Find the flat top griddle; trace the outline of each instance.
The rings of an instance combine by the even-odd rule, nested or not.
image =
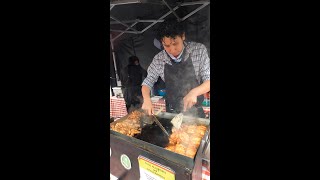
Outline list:
[[[167,142],[166,136],[155,123],[146,128],[146,132],[145,137],[140,136],[141,139],[134,137],[127,136],[123,134],[117,132],[110,129],[110,134],[120,140],[120,139],[129,143],[133,144],[138,147],[144,149],[152,154],[156,154],[164,159],[180,164],[184,166],[192,168],[194,164],[194,159],[189,157],[178,154],[179,153],[172,152],[164,148]],[[209,119],[184,116],[183,120],[183,124],[192,124],[203,125],[207,127],[206,132],[202,139],[199,148],[198,146],[198,151],[195,157],[196,159],[197,154],[202,152],[203,147],[205,144],[207,139],[210,132],[210,121]],[[165,112],[162,112],[157,115],[158,119],[163,125],[170,135],[172,133],[170,125],[169,123],[177,114]],[[109,124],[114,125],[119,122],[121,122],[127,119],[129,115],[127,115]],[[155,141],[155,136],[152,136],[152,133],[158,133],[157,134],[158,139],[160,135],[162,138],[162,140]],[[146,138],[149,142],[142,140],[140,140]],[[153,129],[158,132],[152,132]],[[148,132],[151,133],[148,138]],[[154,142],[158,142],[155,145]]]

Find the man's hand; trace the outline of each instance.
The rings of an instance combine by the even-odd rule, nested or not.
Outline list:
[[[151,100],[150,94],[150,90],[148,86],[144,85],[142,85],[142,90],[141,88],[143,99],[142,110],[144,110],[147,114],[148,115],[152,115],[154,112]]]
[[[142,105],[142,109],[148,114],[146,115],[150,115],[154,114],[154,111],[152,103],[150,97],[149,99],[145,98],[143,104]]]
[[[198,96],[208,92],[210,91],[210,80],[207,80],[204,82],[199,86],[191,90],[183,99],[184,106],[183,111],[185,111],[190,108],[197,103],[197,98]]]
[[[191,91],[183,98],[184,108],[183,106],[183,111],[185,111],[190,108],[197,103],[197,94],[192,91]]]

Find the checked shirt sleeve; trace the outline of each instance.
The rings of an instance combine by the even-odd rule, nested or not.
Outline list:
[[[201,78],[202,82],[209,80],[210,80],[210,59],[208,55],[206,47],[203,44],[201,47],[201,54],[200,61],[199,74]]]
[[[142,84],[143,85],[145,85],[149,87],[149,89],[151,89],[157,81],[159,77],[161,72],[160,69],[161,66],[159,56],[155,56],[153,60],[147,70],[147,76],[144,80]]]

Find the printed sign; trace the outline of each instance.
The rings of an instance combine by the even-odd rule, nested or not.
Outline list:
[[[121,162],[121,163],[125,169],[130,170],[131,168],[131,162],[128,156],[124,154],[122,154],[120,158]]]
[[[138,158],[140,173],[140,180],[175,180],[175,172],[170,168],[162,165],[158,163],[140,155]]]

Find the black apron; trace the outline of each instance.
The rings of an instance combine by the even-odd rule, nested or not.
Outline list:
[[[185,50],[182,55],[182,59],[181,62],[176,63],[169,57],[173,65],[165,64],[164,70],[164,74],[166,89],[166,94],[165,98],[166,104],[166,108],[167,112],[174,113],[179,113],[183,111],[183,98],[194,88],[200,85],[196,78],[194,67],[191,60],[190,55],[187,60],[183,60],[186,52]],[[197,97],[197,103],[189,109],[187,110],[186,115],[197,117],[204,118],[205,116],[202,105],[204,98],[203,94]]]

